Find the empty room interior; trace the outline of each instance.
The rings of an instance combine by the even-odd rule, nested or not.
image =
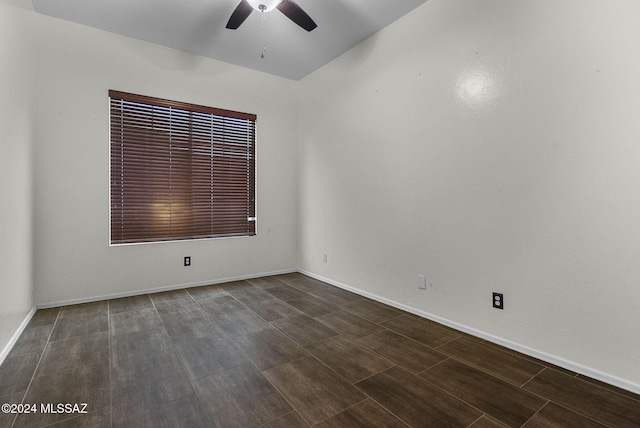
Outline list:
[[[238,0],[140,1],[0,0],[0,176],[2,180],[0,219],[0,427],[211,427],[640,427],[640,2],[627,0],[465,0],[341,1],[285,0],[267,12],[254,9],[236,30],[224,26],[246,3]],[[114,95],[120,93],[207,107],[252,117],[250,233],[212,234],[201,239],[114,239]],[[289,12],[304,10],[318,26],[306,32]]]

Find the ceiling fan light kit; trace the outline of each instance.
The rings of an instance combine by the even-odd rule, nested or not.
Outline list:
[[[254,9],[261,12],[268,12],[274,9],[279,4],[284,0],[246,0],[251,6]]]
[[[236,29],[246,20],[254,9],[263,13],[268,12],[276,8],[295,23],[307,31],[311,31],[318,26],[305,11],[292,0],[242,0],[232,14],[226,26],[227,29]]]

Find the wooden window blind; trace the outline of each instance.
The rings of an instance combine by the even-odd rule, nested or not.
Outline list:
[[[110,167],[111,243],[116,244],[255,235],[255,115],[154,98],[110,90]]]

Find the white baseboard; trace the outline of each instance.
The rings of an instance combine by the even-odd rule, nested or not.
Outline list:
[[[35,313],[38,308],[34,306],[29,312],[24,319],[18,328],[14,333],[11,338],[8,342],[4,347],[0,353],[0,365],[2,364],[18,340]]]
[[[285,270],[275,271],[257,274],[246,275],[234,277],[230,277],[214,280],[203,281],[151,288],[104,295],[93,296],[91,297],[50,302],[45,304],[39,304],[36,308],[41,309],[76,304],[87,303],[125,297],[129,297],[146,294],[150,294],[159,292],[170,291],[186,288],[218,284],[267,276],[297,272],[297,269],[289,269]]]
[[[417,309],[391,300],[386,298],[315,274],[304,270],[299,270],[299,272],[324,282],[405,311],[431,320],[455,329],[486,340],[491,342],[560,367],[623,389],[640,395],[640,385],[629,381],[574,362],[563,359],[548,353],[531,348],[490,334]]]

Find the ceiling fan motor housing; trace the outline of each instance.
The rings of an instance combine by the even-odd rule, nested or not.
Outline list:
[[[234,30],[238,28],[247,18],[251,14],[253,10],[257,10],[263,13],[270,11],[276,8],[291,20],[306,31],[311,31],[318,26],[309,15],[299,6],[292,0],[241,0],[239,4],[232,14],[225,28]]]

